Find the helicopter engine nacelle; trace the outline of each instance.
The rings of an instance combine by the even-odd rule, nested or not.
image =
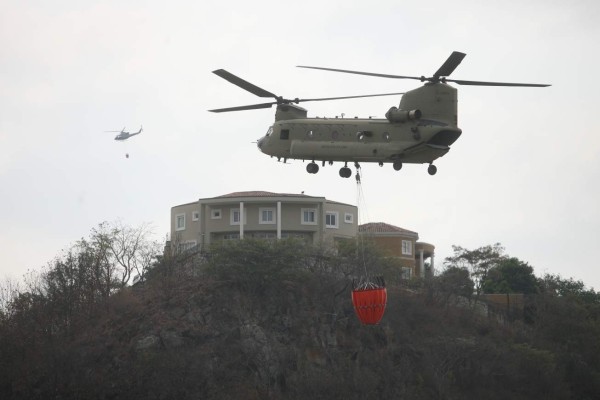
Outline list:
[[[396,107],[391,107],[385,115],[385,116],[391,123],[398,122],[406,122],[410,120],[415,120],[420,119],[422,115],[421,111],[417,109],[408,111],[399,109]]]

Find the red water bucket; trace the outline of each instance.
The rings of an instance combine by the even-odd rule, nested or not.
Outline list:
[[[368,288],[370,287],[360,288],[361,287],[353,289],[352,294],[352,300],[355,311],[359,319],[363,324],[370,325],[378,324],[382,318],[384,313],[387,301],[387,292],[385,287]]]

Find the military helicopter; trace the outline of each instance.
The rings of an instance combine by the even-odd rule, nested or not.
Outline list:
[[[143,127],[141,126],[139,131],[137,132],[130,133],[130,132],[125,131],[125,127],[120,131],[104,131],[107,132],[119,132],[119,133],[114,139],[114,140],[121,141],[128,139],[133,136],[140,134],[143,130]]]
[[[436,72],[431,77],[402,76],[319,67],[301,66],[297,67],[388,78],[418,80],[425,83],[422,87],[403,93],[398,93],[311,99],[285,99],[250,83],[222,69],[212,71],[218,76],[260,97],[272,97],[276,101],[251,105],[208,110],[215,113],[268,108],[276,104],[275,121],[264,136],[257,141],[257,146],[262,152],[285,162],[289,159],[311,160],[306,166],[307,173],[316,174],[319,170],[318,160],[323,165],[343,161],[344,165],[339,171],[340,177],[347,178],[353,174],[347,164],[352,161],[358,170],[360,162],[374,162],[382,166],[389,162],[397,172],[405,164],[428,164],[428,174],[435,175],[438,169],[432,162],[449,152],[450,147],[460,136],[462,131],[457,125],[457,90],[446,83],[451,82],[461,85],[527,87],[545,87],[551,85],[541,84],[490,82],[447,79],[467,54],[454,51]],[[331,100],[388,95],[402,95],[399,106],[390,108],[385,115],[385,119],[333,118],[307,118],[307,110],[296,105],[301,102]]]

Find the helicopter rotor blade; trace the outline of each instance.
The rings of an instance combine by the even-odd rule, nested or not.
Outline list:
[[[452,82],[456,83],[460,85],[485,86],[497,86],[520,87],[547,87],[552,85],[546,84],[539,84],[519,83],[497,82],[472,81],[467,80],[463,80],[443,79],[444,82]]]
[[[348,70],[329,68],[320,67],[306,66],[296,66],[302,68],[322,70],[337,72],[348,73],[362,75],[378,77],[390,78],[399,79],[413,79],[421,81],[425,79],[422,77],[404,76],[385,74],[365,72]]]
[[[401,95],[405,92],[401,92],[399,93],[392,93],[378,94],[366,95],[346,96],[338,97],[320,98],[302,99],[286,100],[283,104],[296,103],[314,101],[324,101],[346,99],[358,98],[375,97],[384,96]],[[272,102],[270,103],[265,103],[243,106],[232,107],[217,109],[209,110],[207,111],[218,113],[223,112],[238,111],[258,109],[269,108],[274,104],[278,104],[281,102]]]
[[[209,110],[208,111],[216,113],[227,112],[236,111],[251,110],[256,109],[271,108],[273,104],[277,104],[277,102],[272,102],[270,103],[265,103],[250,105],[224,108]]]
[[[223,69],[214,70],[213,73],[235,85],[257,96],[262,97],[270,97],[277,98],[276,95],[242,79]]]
[[[423,81],[437,81],[442,76],[449,76],[463,60],[466,55],[467,54],[456,51],[454,51],[436,72],[432,78],[409,76],[404,76],[389,74],[374,73],[358,71],[339,69],[318,67],[306,66],[296,66],[302,68],[316,69],[337,72],[356,74],[369,76],[389,78],[400,79],[411,79]]]
[[[383,94],[361,95],[353,96],[335,97],[325,98],[303,99],[298,99],[297,102],[319,101],[335,100],[342,99],[360,98],[373,97],[386,96],[397,95],[401,95],[405,93],[403,92],[399,92],[401,93],[389,93]]]
[[[456,68],[459,65],[466,55],[465,53],[454,51],[442,65],[434,74],[433,77],[436,78],[443,76],[449,76]]]
[[[453,52],[451,55],[438,70],[433,77],[421,77],[405,76],[386,74],[373,73],[357,71],[329,68],[306,66],[296,66],[300,68],[304,68],[322,70],[363,75],[388,78],[401,79],[412,79],[419,80],[423,82],[427,81],[435,83],[438,82],[453,82],[462,85],[487,86],[529,87],[547,87],[552,85],[546,84],[510,83],[461,80],[448,79],[444,78],[453,72],[465,56],[465,53]]]

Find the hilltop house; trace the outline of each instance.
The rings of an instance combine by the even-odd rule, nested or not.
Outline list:
[[[211,198],[200,199],[194,202],[176,206],[171,209],[171,243],[182,250],[197,246],[202,250],[214,243],[226,240],[234,240],[249,237],[255,238],[278,239],[289,237],[301,237],[311,243],[317,244],[322,242],[334,244],[337,240],[350,239],[356,237],[358,230],[356,206],[337,202],[318,197],[301,194],[284,194],[259,191],[237,192]]]
[[[251,237],[272,240],[290,237],[299,237],[310,243],[334,246],[338,241],[356,238],[359,233],[366,235],[391,256],[401,259],[403,277],[425,276],[424,259],[431,258],[430,264],[433,268],[433,245],[418,242],[418,233],[384,223],[370,223],[358,226],[358,210],[356,206],[329,200],[324,197],[311,196],[303,194],[274,193],[263,191],[247,191],[200,199],[196,201],[172,207],[171,212],[171,221],[170,246],[180,252],[193,248],[201,250],[207,249],[211,244]]]
[[[429,274],[434,274],[434,251],[435,247],[431,244],[418,241],[419,237],[417,232],[415,232],[382,222],[361,224],[359,230],[360,234],[371,239],[376,245],[390,256],[398,258],[401,264],[403,277],[408,278],[415,276],[426,277],[426,269],[425,260],[429,259]]]

